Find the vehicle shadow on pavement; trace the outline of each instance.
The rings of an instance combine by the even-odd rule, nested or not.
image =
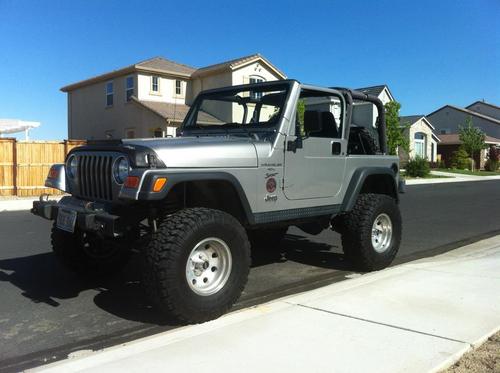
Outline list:
[[[109,278],[96,278],[82,277],[68,270],[60,264],[51,252],[29,256],[0,260],[0,281],[7,281],[21,290],[21,295],[36,303],[44,303],[53,307],[58,307],[61,300],[69,299],[78,297],[81,292],[92,289],[98,292],[93,299],[96,306],[109,313],[121,318],[133,321],[164,326],[176,324],[172,321],[165,318],[148,300],[141,284],[141,273],[140,258],[138,254],[133,255],[129,264],[120,272]],[[345,270],[349,268],[342,255],[332,251],[335,247],[320,243],[310,241],[303,237],[292,235],[287,235],[280,245],[280,249],[260,247],[253,250],[253,268],[275,263],[291,261],[308,265],[337,270]]]
[[[341,251],[340,247],[312,241],[300,236],[288,234],[282,242],[281,244],[284,249],[286,261],[288,260],[311,266],[335,270],[343,270],[341,271],[353,270],[352,266],[339,251]]]
[[[30,256],[0,260],[0,281],[8,282],[22,290],[21,295],[31,300],[36,303],[45,303],[51,306],[56,307],[61,304],[56,299],[65,299],[77,297],[81,291],[95,287],[97,285],[88,281],[82,280],[59,264],[52,253],[43,253]]]

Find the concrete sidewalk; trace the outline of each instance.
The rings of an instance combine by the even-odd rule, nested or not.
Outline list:
[[[348,280],[318,289],[227,315],[217,320],[199,325],[185,327],[89,354],[81,353],[76,357],[32,370],[38,372],[136,372],[159,371],[190,372],[200,370],[207,372],[395,372],[422,372],[437,371],[450,365],[469,349],[477,346],[500,327],[500,235],[441,255],[397,266],[375,273],[351,276]]]
[[[447,183],[466,182],[477,181],[496,180],[500,180],[500,176],[487,176],[465,175],[456,173],[439,171],[431,170],[431,175],[442,176],[446,176],[443,178],[430,178],[410,179],[406,180],[406,184],[409,185],[435,184]]]

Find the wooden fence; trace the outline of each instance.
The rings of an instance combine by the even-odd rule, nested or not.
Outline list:
[[[0,138],[0,196],[37,196],[44,193],[51,194],[61,194],[60,191],[43,186],[51,165],[55,163],[64,163],[66,154],[74,147],[85,144],[84,141],[67,140],[61,141],[18,141],[13,138]]]

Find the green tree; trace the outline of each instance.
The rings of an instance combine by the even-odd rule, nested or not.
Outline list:
[[[297,112],[298,126],[300,131],[300,135],[304,136],[305,135],[304,126],[304,119],[305,111],[306,107],[304,99],[299,99],[297,105]]]
[[[471,116],[468,116],[464,124],[459,126],[459,138],[462,143],[462,145],[465,150],[470,158],[472,158],[471,164],[474,171],[474,156],[483,149],[487,147],[485,143],[485,133],[479,128],[474,126],[472,120]]]
[[[388,153],[391,155],[396,155],[398,147],[402,148],[408,155],[410,146],[409,142],[409,138],[405,135],[405,131],[408,127],[408,125],[401,126],[399,119],[399,111],[401,107],[401,104],[395,101],[392,101],[385,104],[386,125],[387,147]]]

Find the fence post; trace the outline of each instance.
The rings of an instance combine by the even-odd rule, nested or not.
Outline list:
[[[64,157],[66,157],[68,153],[68,141],[66,138],[64,141]]]
[[[17,140],[15,137],[13,140],[13,186],[14,190],[13,191],[15,196],[18,196],[17,175],[18,173],[18,165],[17,158],[18,160],[17,153]]]

